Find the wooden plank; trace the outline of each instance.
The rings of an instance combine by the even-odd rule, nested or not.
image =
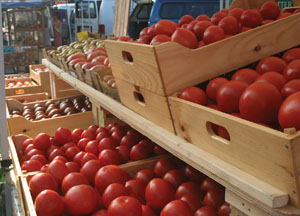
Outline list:
[[[32,103],[34,101],[39,101],[48,100],[49,98],[47,93],[45,92],[41,92],[43,93],[29,94],[22,95],[8,96],[7,95],[6,100],[28,100],[33,101],[29,103]],[[27,104],[26,102],[25,104]]]
[[[247,170],[243,171],[216,157],[187,142],[132,111],[116,101],[111,99],[105,95],[74,78],[57,67],[47,60],[43,59],[43,63],[55,73],[71,85],[75,87],[88,97],[94,99],[104,108],[121,120],[125,122],[133,128],[137,130],[162,147],[180,159],[184,161],[206,175],[212,178],[227,188],[231,190],[252,198],[257,205],[262,206],[269,206],[268,209],[272,206],[274,206],[274,194],[281,198],[287,194],[254,177],[246,172]],[[274,209],[280,216],[296,210],[290,206],[279,210]],[[296,211],[295,215],[300,215],[300,213]],[[280,214],[282,210],[284,213]]]
[[[29,187],[27,180],[25,176],[22,176],[20,179],[20,180],[22,187],[23,196],[25,204],[25,206],[26,216],[37,216],[37,212],[36,214],[34,203],[32,198],[31,195]]]
[[[12,137],[8,137],[8,143],[10,151],[12,161],[14,166],[13,168],[16,176],[18,177],[22,175],[21,165],[20,164],[17,151],[21,149],[22,142],[29,137],[25,135],[19,135]]]
[[[35,69],[40,68],[44,68],[45,66],[41,64],[37,65],[30,65],[29,67],[30,73],[30,77],[34,80],[40,85],[42,86],[42,90],[43,92],[47,92],[50,96],[51,92],[50,83],[50,72],[36,72]]]
[[[36,85],[34,86],[23,87],[15,88],[9,88],[5,89],[6,95],[6,96],[21,95],[25,94],[40,93],[42,92],[42,87],[40,85]]]
[[[131,0],[115,0],[115,10],[114,15],[115,13],[114,19],[113,34],[116,36],[123,36],[127,35],[128,31],[128,25],[130,8],[130,4]]]

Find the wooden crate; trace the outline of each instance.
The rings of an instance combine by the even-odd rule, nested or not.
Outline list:
[[[52,50],[56,50],[56,48],[54,47],[46,47],[48,48],[44,48],[42,51],[43,55],[43,57],[47,59],[51,62],[57,66],[60,66],[60,61],[58,57],[54,54],[49,53],[46,51]]]
[[[113,74],[116,79],[122,103],[136,112],[151,120],[162,127],[173,132],[173,126],[166,96],[169,96],[185,87],[197,84],[240,67],[244,66],[269,56],[280,52],[300,44],[300,14],[296,14],[239,34],[231,37],[197,49],[188,49],[176,43],[170,42],[155,46],[109,40],[104,41],[112,69]],[[144,97],[144,103],[139,103],[136,99],[136,95]],[[154,102],[153,98],[157,98],[158,103]],[[131,54],[132,60],[127,57]],[[160,113],[155,112],[159,109]]]
[[[41,85],[42,89],[43,92],[47,92],[50,96],[51,92],[50,83],[50,72],[37,72],[34,70],[40,68],[44,68],[46,67],[42,64],[37,64],[39,65],[29,65],[30,75],[30,77],[34,80],[40,85]]]
[[[19,82],[17,81],[23,82],[27,81],[32,82],[32,80],[34,84],[33,86],[21,87],[5,88],[6,96],[22,95],[27,94],[39,93],[43,92],[42,90],[42,86],[35,83],[32,79],[28,77],[29,78],[23,78],[7,79],[6,78],[5,83],[13,82]]]
[[[41,102],[42,101],[48,100],[49,98],[48,93],[44,92],[43,92],[42,93],[30,94],[21,95],[9,96],[6,97],[6,100],[12,100],[18,102],[28,100],[26,101],[31,101],[28,103],[22,103],[25,105],[32,103],[36,103],[37,101]]]

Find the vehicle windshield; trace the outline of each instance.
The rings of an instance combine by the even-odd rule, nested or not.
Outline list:
[[[96,7],[95,2],[92,2],[92,1],[88,3],[88,1],[79,1],[81,2],[76,2],[76,18],[82,18],[82,14],[83,14],[83,18],[96,18]]]

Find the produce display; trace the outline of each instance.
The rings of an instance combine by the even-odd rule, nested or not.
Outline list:
[[[103,77],[104,82],[106,83],[108,87],[115,89],[117,88],[116,86],[116,82],[114,76],[112,75],[107,75]]]
[[[49,70],[45,65],[41,65],[37,68],[33,68],[34,71],[38,73],[43,72],[48,72]]]
[[[202,84],[200,88],[194,86],[185,88],[180,92],[179,97],[186,100],[218,110],[265,126],[271,128],[278,130],[282,130],[286,128],[294,128],[300,131],[300,48],[294,48],[283,53],[282,57],[273,56],[262,59],[255,67],[241,69],[229,74],[224,77],[218,77],[211,80],[207,83]],[[230,140],[229,135],[225,128],[216,126],[213,128],[218,135],[226,139]]]
[[[49,118],[53,118],[65,115],[69,115],[81,112],[91,111],[92,107],[92,105],[88,98],[83,96],[84,97],[77,97],[72,99],[58,100],[54,101],[50,100],[45,103],[46,104],[41,104],[37,103],[32,107],[28,106],[24,106],[22,110],[14,109],[10,110],[10,115],[13,117],[22,116],[29,120],[37,121]]]
[[[5,85],[5,88],[18,88],[23,87],[34,86],[36,85],[35,82],[31,81],[23,81],[25,82],[19,81],[9,81],[11,82],[7,82]]]
[[[5,75],[5,80],[19,78],[24,78],[28,77],[29,74],[8,74],[10,75]]]

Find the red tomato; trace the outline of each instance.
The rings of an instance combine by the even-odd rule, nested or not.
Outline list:
[[[171,41],[171,37],[167,35],[161,34],[159,34],[154,37],[153,38],[150,43],[150,45],[153,45],[162,43]]]
[[[216,13],[211,17],[211,21],[214,25],[218,25],[218,24],[223,18],[227,16],[227,14],[223,12],[220,11]]]
[[[139,140],[139,144],[143,145],[144,147],[147,151],[149,155],[153,153],[154,149],[154,145],[153,142],[149,141],[151,140],[144,139],[140,141]]]
[[[183,174],[183,173],[178,170],[174,169],[175,170],[171,170],[164,174],[163,179],[171,184],[174,188],[175,189],[176,189],[186,180],[184,175]]]
[[[216,210],[209,206],[204,206],[200,208],[195,212],[194,216],[218,216]]]
[[[96,139],[96,135],[95,131],[89,130],[84,130],[81,135],[81,138],[88,138],[90,140],[95,140]]]
[[[30,144],[25,148],[24,155],[27,155],[32,149],[36,149],[34,145],[32,144]]]
[[[132,39],[130,37],[126,36],[122,36],[118,38],[118,41],[126,41],[124,42],[128,41],[131,41]]]
[[[238,112],[239,108],[239,101],[241,96],[245,90],[248,86],[248,84],[244,82],[240,81],[229,81],[221,86],[218,90],[217,93],[216,98],[218,109],[224,112],[230,113],[237,112]]]
[[[140,140],[143,139],[143,135],[141,134],[137,131],[133,129],[131,129],[127,131],[126,135],[130,135],[136,138],[136,140]]]
[[[160,20],[155,26],[155,30],[157,34],[161,34],[171,36],[176,29],[177,28],[177,24],[176,23],[169,20]]]
[[[155,177],[155,175],[153,171],[149,169],[144,169],[139,171],[138,171],[135,176],[134,179],[143,181],[144,183],[148,184],[150,181],[151,180]]]
[[[294,48],[292,49],[291,49],[285,52],[283,56],[282,55],[282,60],[283,60],[288,64],[293,61],[298,59],[299,61],[300,59],[300,48]]]
[[[286,80],[283,75],[277,72],[267,72],[263,74],[256,79],[255,82],[267,82],[273,85],[280,91],[287,81]]]
[[[283,74],[284,70],[286,66],[286,64],[283,60],[278,57],[271,56],[263,59],[259,62],[256,68],[256,71],[261,74],[272,71],[273,72],[278,72],[282,74]]]
[[[291,95],[285,99],[281,106],[278,114],[278,118],[280,125],[283,129],[286,128],[296,128],[296,130],[300,130],[300,114],[299,116],[300,110],[300,92],[298,92]]]
[[[221,27],[217,26],[209,26],[204,32],[203,36],[203,40],[205,44],[210,44],[220,40],[223,40],[225,38],[225,34],[223,29]]]
[[[98,143],[100,143],[96,140],[91,140],[93,141],[89,141],[85,147],[85,152],[88,152],[94,154],[96,156],[98,156],[99,153],[98,148]]]
[[[33,144],[33,139],[32,138],[29,138],[25,139],[22,143],[22,148],[21,146],[23,152],[24,150],[25,152],[26,147],[30,144]]]
[[[286,13],[283,13],[277,17],[277,20],[287,17],[293,14],[289,12],[284,12]]]
[[[132,197],[126,196],[120,196],[112,201],[109,206],[108,209],[108,215],[111,216],[142,216],[142,207],[140,202],[136,199]]]
[[[163,177],[167,172],[171,170],[176,169],[176,167],[174,163],[171,159],[167,158],[163,158],[159,160],[158,160],[155,165],[153,170],[156,175],[156,176],[161,177]]]
[[[178,200],[179,199],[183,196],[187,194],[189,195],[193,195],[199,197],[203,197],[204,192],[200,190],[200,186],[197,184],[193,182],[186,182],[182,184],[177,188],[175,196]]]
[[[89,153],[88,152],[86,153],[82,156],[81,163],[81,167],[87,162],[91,160],[97,160],[97,156],[93,155],[95,154]]]
[[[57,129],[55,133],[55,138],[56,142],[60,145],[62,145],[68,142],[71,142],[72,140],[72,135],[70,130],[66,128],[61,127]]]
[[[129,194],[128,188],[127,190],[125,187],[125,186],[119,183],[113,183],[108,186],[107,186],[102,195],[102,199],[103,205],[105,208],[108,208],[109,204],[116,198],[122,196],[128,196]]]
[[[214,79],[209,82],[206,88],[206,93],[209,98],[215,101],[216,99],[217,92],[220,87],[224,84],[228,82],[229,81],[225,78],[222,77],[218,77]]]
[[[158,34],[157,33],[155,30],[155,28],[156,24],[152,25],[148,30],[147,33],[150,38],[151,39]]]
[[[90,160],[84,164],[80,170],[80,174],[81,173],[89,180],[90,184],[93,184],[94,182],[95,176],[97,172],[101,167],[101,165],[99,161],[97,160]]]
[[[47,173],[38,173],[31,178],[29,182],[29,187],[32,197],[33,195],[34,200],[36,196],[42,191],[46,189],[50,189],[54,191],[58,191],[58,185],[54,177],[51,175]]]
[[[193,32],[194,34],[193,29],[193,28],[195,25],[196,24],[199,22],[195,20],[191,22],[190,22],[187,27],[187,29]]]
[[[146,35],[139,36],[139,39],[136,41],[144,43],[145,44],[149,44],[151,40],[151,38],[149,37],[150,36],[146,34]]]
[[[300,58],[299,60],[295,60],[289,63],[284,70],[284,75],[287,80],[300,79]]]
[[[102,131],[98,133],[96,137],[96,140],[99,141],[103,139],[104,138],[109,138],[110,137],[110,133],[107,131]],[[118,130],[117,132],[119,132]]]
[[[72,161],[74,158],[76,154],[80,152],[80,149],[78,147],[74,146],[69,148],[65,151],[65,155],[69,161]]]
[[[300,91],[300,79],[295,79],[293,80],[292,80],[288,82],[282,87],[281,94],[284,99],[288,97],[288,96],[292,94]]]
[[[63,179],[69,172],[68,168],[66,167],[65,163],[59,160],[55,160],[51,162],[48,167],[47,172],[53,176],[59,184]]]
[[[37,214],[37,215],[48,216],[59,216],[63,213],[64,209],[64,202],[62,197],[56,192],[52,190],[43,190],[36,198],[35,203],[35,207]]]
[[[242,25],[241,32],[243,32],[253,29],[251,27],[247,27],[243,26]]]
[[[213,26],[213,23],[209,21],[202,21],[198,22],[198,23],[194,25],[193,30],[194,33],[197,37],[199,41],[203,39],[203,35],[205,31],[208,27]]]
[[[80,168],[81,166],[81,162],[82,158],[85,154],[86,153],[82,151],[78,153],[74,156],[73,160]]]
[[[216,210],[218,210],[221,205],[225,202],[225,195],[224,191],[220,190],[210,189],[205,195],[203,201],[204,204],[210,206]]]
[[[135,180],[130,180],[126,182],[125,187],[128,191],[129,192],[129,196],[133,197],[137,199],[142,203],[145,203],[145,194],[146,186],[147,186],[145,182],[141,180],[133,179]]]
[[[152,208],[157,209],[163,208],[164,206],[175,198],[175,194],[174,190],[170,184],[166,181],[162,179],[158,178],[156,178],[151,180],[148,184],[146,188],[145,196],[147,204],[148,205]]]
[[[251,84],[258,78],[260,74],[257,71],[247,68],[243,69],[241,69],[235,72],[232,77],[231,80],[241,81],[245,82],[250,85]]]
[[[224,190],[223,186],[218,183],[212,179],[208,177],[206,178],[205,178],[201,185],[201,190],[206,191],[206,192],[212,189],[215,189]]]
[[[54,149],[59,149],[59,147],[55,145],[51,145],[47,150],[46,154],[48,158],[49,156],[52,152]],[[24,153],[25,153],[25,152],[24,151]]]
[[[113,131],[112,135],[111,133],[111,138],[119,143],[120,143],[121,140],[124,135],[125,135],[123,131],[117,130],[115,131]]]
[[[274,21],[275,20],[263,20],[261,24],[263,25],[268,24]]]
[[[72,187],[78,185],[83,185],[81,184],[89,185],[89,181],[88,180],[83,174],[76,172],[72,173],[70,173],[66,175],[63,179],[61,186],[62,192],[64,194]]]
[[[70,188],[65,195],[65,202],[66,208],[69,213],[73,215],[85,215],[90,214],[97,209],[98,205],[99,195],[96,191],[95,189],[88,185],[77,185],[75,186]]]
[[[193,21],[194,21],[194,18],[190,15],[184,15],[184,17],[183,15],[179,21],[179,26],[182,26],[184,24],[188,24]]]
[[[69,171],[69,173],[75,172],[79,172],[80,170],[80,168],[77,163],[73,162],[66,162],[65,164],[67,167]]]
[[[43,165],[41,164],[42,163],[36,160],[28,160],[30,161],[25,161],[22,165],[21,169],[24,170],[26,170],[28,172],[39,171],[41,169]]]
[[[103,209],[99,210],[93,213],[91,216],[108,216],[108,214],[107,210]]]
[[[61,155],[57,156],[51,161],[58,160],[59,160],[63,162],[63,163],[67,163],[69,161],[63,156],[59,156]]]
[[[231,141],[230,136],[228,132],[224,127],[220,126],[218,126],[217,133],[217,135],[225,139],[230,141],[230,139]]]
[[[30,160],[35,160],[39,161],[42,165],[45,165],[47,162],[47,160],[45,156],[40,154],[36,154],[32,156],[31,155]],[[31,152],[30,150],[29,154]]]
[[[72,142],[69,142],[65,144],[61,147],[61,150],[65,151],[64,152],[69,148],[75,146],[76,146],[76,144]]]
[[[184,174],[189,180],[200,184],[204,179],[205,177],[205,175],[189,165],[186,165],[184,168]]]
[[[116,150],[120,156],[121,162],[121,163],[125,163],[129,161],[130,159],[130,150],[127,146],[123,145],[121,146],[116,147]]]
[[[126,181],[128,181],[130,178],[129,174],[117,166],[115,165],[107,165],[98,170],[95,177],[95,185],[99,192],[102,193],[109,184],[114,183],[119,183],[125,185]]]
[[[225,34],[231,35],[235,35],[235,34],[239,33],[240,28],[239,27],[239,23],[237,19],[235,17],[231,16],[226,16],[228,17],[224,17],[218,24],[218,26],[222,28],[223,29]]]
[[[142,210],[143,214],[141,215],[146,216],[156,216],[155,212],[148,206],[146,205],[142,205]]]
[[[49,161],[51,161],[57,156],[65,156],[64,152],[60,149],[55,149],[50,153],[49,157]]]
[[[34,139],[33,141],[33,145],[38,149],[42,150],[46,150],[51,144],[50,140],[50,136],[44,133],[39,133]]]
[[[276,19],[280,14],[281,10],[276,2],[272,1],[268,1],[263,4],[260,9],[260,13],[263,19],[268,20],[276,20]]]
[[[244,11],[244,9],[238,8],[233,8],[235,9],[231,9],[228,14],[228,16],[232,16],[235,17],[239,22],[241,17],[241,16]]]
[[[31,150],[27,153],[26,157],[28,160],[31,159],[32,156],[39,154],[39,155],[43,155],[43,152],[37,149],[33,149]]]
[[[171,40],[171,41],[176,42],[182,45],[183,46],[188,47],[186,48],[194,49],[198,47],[198,43],[197,38],[193,32],[187,29],[179,28],[178,27],[172,35]]]
[[[108,132],[108,130],[104,127],[100,127],[96,130],[96,134],[100,133],[101,132]]]
[[[146,159],[148,156],[148,152],[144,145],[140,143],[139,143],[135,145],[131,148],[130,153],[130,158],[135,161],[138,160]]]
[[[117,151],[110,149],[105,149],[101,151],[98,157],[99,163],[100,161],[101,166],[110,165],[116,165],[120,164],[121,158]]]
[[[264,82],[260,83],[253,83],[245,90],[240,99],[239,108],[242,118],[255,122],[268,123],[277,122],[277,117],[278,111],[282,101],[281,95],[277,88],[274,85]]]
[[[188,194],[186,194],[184,195],[179,199],[187,203],[190,208],[191,209],[194,214],[198,208],[199,209],[202,205],[202,202],[201,197],[198,197],[194,195]]]
[[[204,15],[200,15],[195,19],[198,21],[210,21],[210,20],[209,16],[202,14]]]
[[[261,25],[262,20],[263,20],[260,14],[257,10],[253,9],[248,9],[250,10],[245,10],[242,14],[240,19],[243,26],[254,28]]]
[[[101,154],[102,150],[107,149],[109,149],[114,150],[118,145],[118,144],[114,139],[110,138],[105,138],[101,139],[98,145],[98,150]]]
[[[133,145],[134,145],[139,141],[132,135],[127,134],[121,139],[120,144],[120,146],[124,145],[131,149]]]
[[[218,212],[217,212],[219,216],[230,216],[231,211],[230,206],[229,204],[225,202],[226,203],[222,204],[218,210]]]
[[[173,215],[180,216],[193,216],[193,212],[192,211],[187,203],[181,200],[174,200],[170,202],[162,209],[160,216],[175,216]]]
[[[196,103],[202,105],[206,105],[207,101],[206,95],[205,93],[202,89],[195,87],[191,86],[193,87],[187,87],[182,90],[179,95],[179,98]]]

